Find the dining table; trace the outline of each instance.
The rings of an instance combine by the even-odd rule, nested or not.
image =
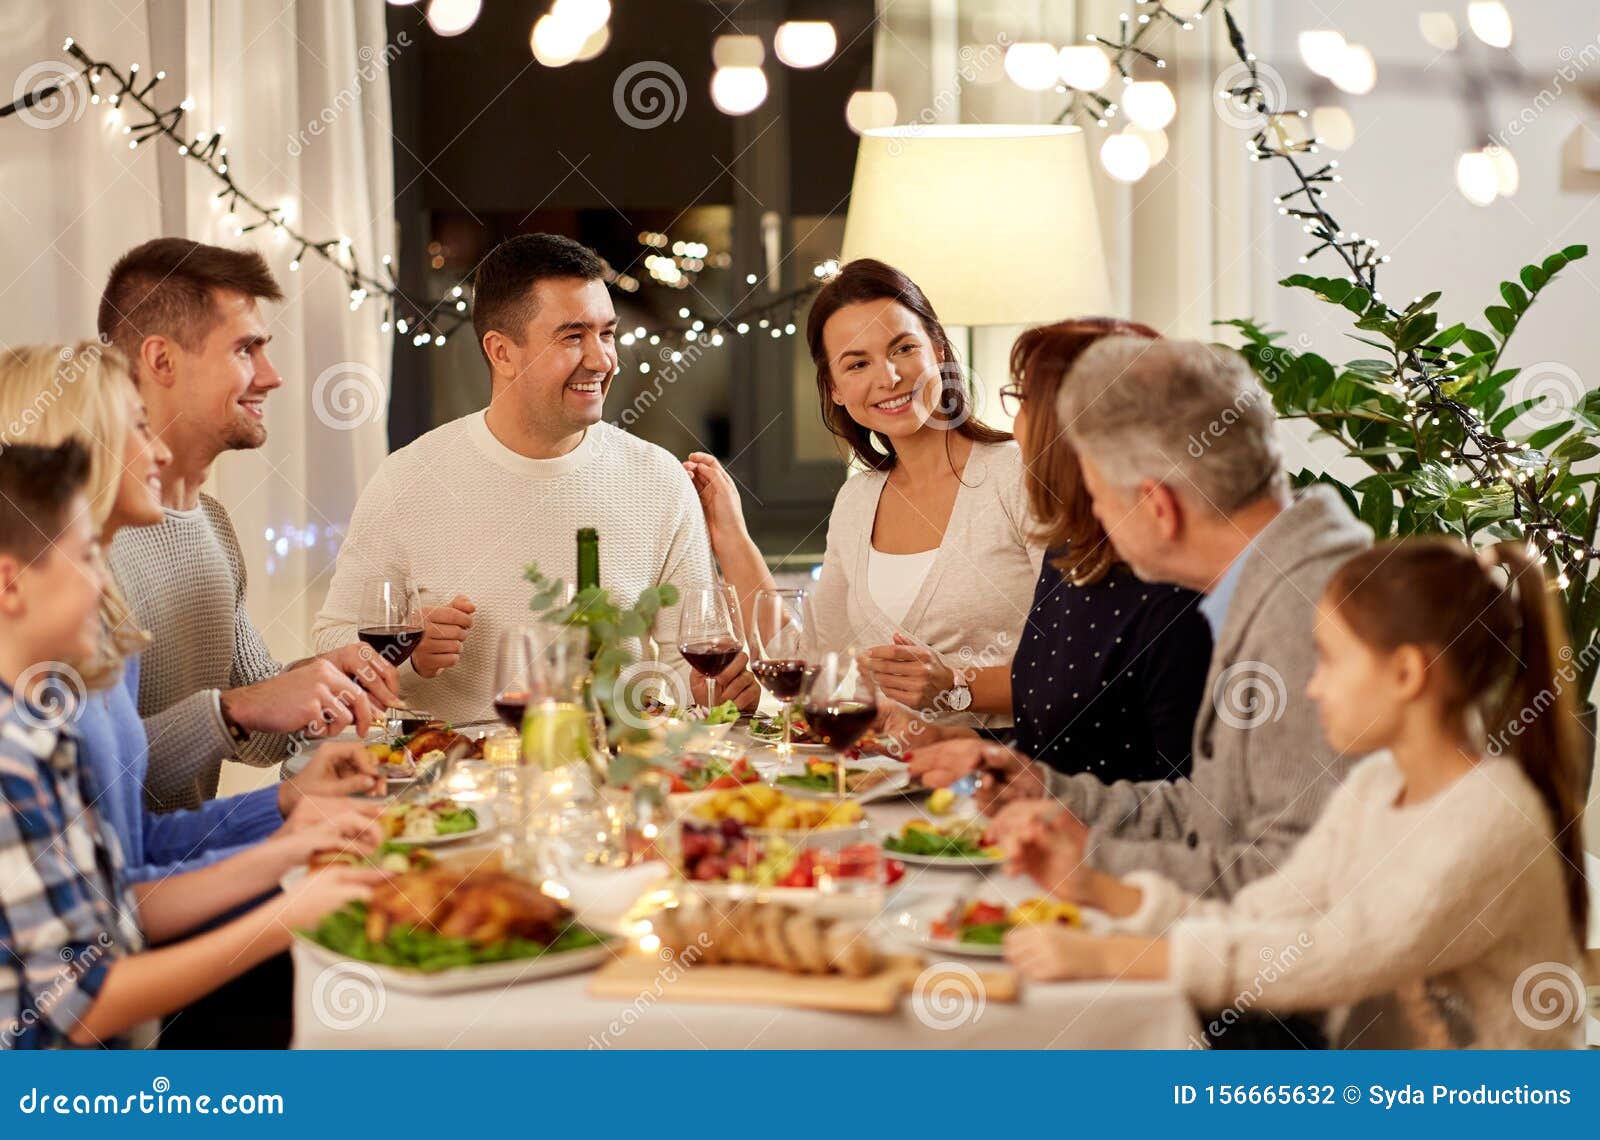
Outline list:
[[[1171,1049],[1199,1047],[1202,1030],[1184,993],[1168,982],[1123,980],[1046,983],[1019,981],[1006,1000],[987,1000],[982,980],[989,972],[1009,969],[1002,960],[932,951],[910,938],[895,917],[915,907],[936,908],[946,899],[989,897],[1017,902],[1038,890],[995,869],[907,864],[868,930],[884,952],[921,956],[927,969],[889,1012],[862,1013],[740,1001],[680,1000],[671,993],[681,969],[669,961],[627,993],[598,996],[591,992],[595,970],[500,981],[486,987],[434,993],[390,985],[363,963],[334,957],[298,939],[293,947],[295,1049],[606,1049]],[[874,841],[927,814],[924,798],[891,794],[862,805]],[[977,976],[976,984],[947,985],[951,975]],[[642,953],[619,942],[615,953]]]

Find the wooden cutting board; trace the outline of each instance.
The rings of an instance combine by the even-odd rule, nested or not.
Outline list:
[[[930,992],[960,992],[958,986],[969,987],[975,975],[987,1001],[1012,1002],[1017,999],[1017,979],[1013,971],[992,969],[964,971],[944,962],[932,967],[914,956],[890,956],[879,971],[868,978],[794,974],[771,968],[745,965],[715,965],[682,967],[664,964],[656,955],[633,953],[611,961],[593,976],[588,991],[595,997],[634,999],[644,992],[664,1001],[773,1005],[844,1012],[887,1013],[897,1009],[902,996],[919,986]]]

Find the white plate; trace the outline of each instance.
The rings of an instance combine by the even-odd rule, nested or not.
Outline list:
[[[499,988],[585,970],[598,966],[620,953],[623,945],[613,942],[535,958],[460,967],[429,973],[372,963],[336,953],[298,931],[295,936],[303,951],[321,967],[347,967],[351,974],[375,978],[377,984],[396,991],[428,996],[443,995],[493,987]]]
[[[931,923],[946,914],[956,901],[946,895],[929,900],[925,900],[900,912],[888,920],[889,928],[902,940],[920,949],[938,954],[951,954],[975,957],[992,958],[1003,957],[1004,947],[1000,945],[988,945],[963,942],[959,940],[934,937],[931,931]]]
[[[859,792],[851,792],[840,798],[835,792],[794,787],[783,783],[781,775],[773,785],[779,790],[798,799],[820,799],[832,801],[849,800],[864,804],[900,795],[910,784],[910,772],[902,769],[891,773],[889,778]]]
[[[1004,956],[1004,946],[962,942],[958,939],[939,938],[933,935],[930,924],[950,911],[957,901],[954,895],[940,894],[927,897],[885,919],[886,925],[901,940],[920,949],[937,954],[949,954],[988,958],[999,958]],[[1083,920],[1080,929],[1090,933],[1105,933],[1109,928],[1109,918],[1102,912],[1080,907]],[[1001,886],[998,890],[986,890],[981,897],[986,901],[994,901],[1010,907],[1023,900],[1009,897],[1020,892],[1014,889],[1004,889],[1005,880],[988,880],[990,886]],[[1039,893],[1035,890],[1031,898]]]
[[[467,831],[443,835],[420,837],[394,836],[391,841],[413,846],[428,847],[457,843],[487,834],[494,828],[493,812],[487,803],[462,803],[457,806],[469,808],[474,812],[478,821],[478,826]]]
[[[900,853],[884,847],[885,855],[909,866],[913,866],[959,870],[985,869],[1002,865],[1004,860],[997,857],[943,857]]]
[[[797,754],[819,754],[833,751],[828,745],[817,743],[804,743],[792,742],[790,746],[792,751]],[[743,731],[752,744],[776,749],[780,743],[779,738],[775,737],[770,738],[756,734],[748,724]]]

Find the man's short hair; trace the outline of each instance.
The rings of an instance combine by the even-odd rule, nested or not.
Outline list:
[[[231,291],[255,299],[282,301],[283,294],[263,255],[251,250],[235,250],[176,237],[153,239],[127,252],[114,264],[102,296],[97,319],[99,336],[137,361],[140,343],[151,334],[169,337],[189,351],[196,351],[221,319],[214,297],[218,291]]]
[[[11,443],[0,448],[0,554],[10,555],[30,563],[60,538],[68,522],[68,507],[86,486],[90,469],[90,453],[77,439],[69,439],[54,447]]]
[[[473,325],[481,349],[486,332],[497,331],[521,344],[526,326],[538,312],[534,288],[541,279],[563,278],[593,281],[605,278],[605,263],[592,249],[564,236],[543,233],[517,236],[500,243],[479,263],[473,278]]]
[[[1115,486],[1131,490],[1149,479],[1184,489],[1217,513],[1228,514],[1282,485],[1282,460],[1272,403],[1238,352],[1194,341],[1118,337],[1106,337],[1084,351],[1061,387],[1057,410],[1069,440]]]

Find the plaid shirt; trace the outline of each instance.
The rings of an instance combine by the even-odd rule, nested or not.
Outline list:
[[[120,882],[121,855],[115,838],[84,805],[93,801],[77,763],[77,741],[70,728],[39,727],[47,722],[0,685],[0,1048],[70,1048],[69,1034],[93,1003],[113,962],[142,947],[135,902]],[[119,1038],[101,1044],[124,1047],[130,1041]]]

